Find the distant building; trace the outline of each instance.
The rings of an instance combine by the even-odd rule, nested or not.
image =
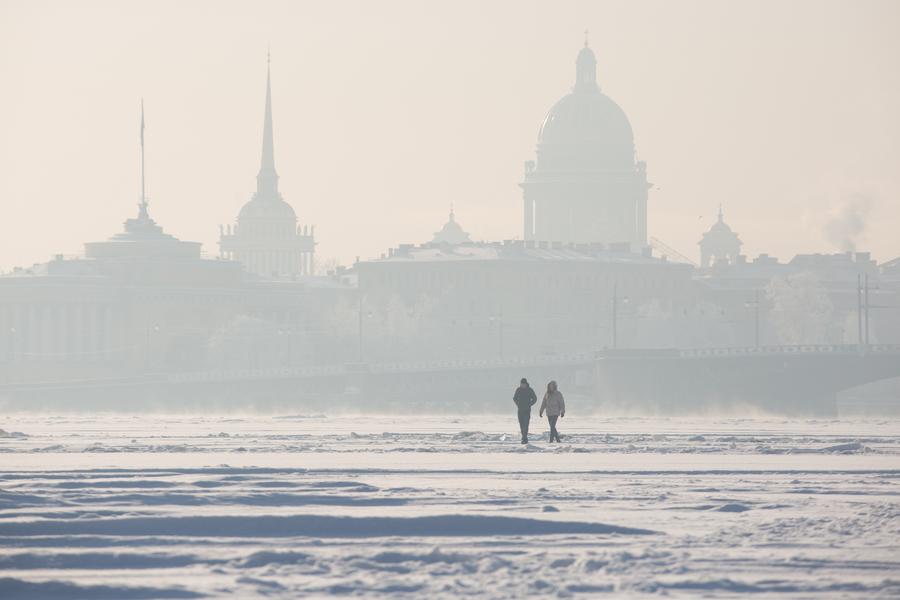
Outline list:
[[[552,107],[541,125],[538,137],[536,161],[527,161],[522,186],[524,202],[524,240],[573,243],[627,244],[632,251],[640,252],[647,243],[647,202],[649,185],[644,161],[636,161],[632,129],[627,116],[615,102],[601,92],[596,75],[597,58],[586,42],[576,59],[576,78],[574,88]]]
[[[708,231],[704,233],[699,243],[701,255],[701,268],[707,268],[718,263],[735,263],[738,259],[742,243],[737,234],[724,222],[722,209],[720,205],[717,220]]]
[[[86,243],[84,257],[57,257],[48,262],[0,276],[0,381],[46,381],[132,375],[143,373],[297,365],[342,360],[334,351],[333,308],[342,303],[353,306],[357,292],[338,277],[305,277],[297,281],[259,278],[245,272],[236,261],[202,258],[199,243],[182,241],[168,234],[150,218],[144,205],[137,218],[126,220],[124,231],[105,241]]]
[[[621,347],[670,347],[676,344],[685,309],[695,302],[691,266],[630,252],[628,248],[527,241],[402,245],[379,259],[357,263],[365,360],[407,360],[426,357],[524,357],[559,353],[588,352],[617,344]]]
[[[733,338],[727,345],[754,345],[758,338],[760,345],[797,344],[855,344],[866,338],[863,330],[868,319],[871,342],[896,339],[900,324],[891,311],[883,308],[896,305],[896,291],[868,252],[830,254],[799,254],[786,263],[764,253],[751,260],[739,254],[733,260],[723,258],[714,262],[710,268],[698,272],[696,279],[705,301],[716,308],[722,318],[722,327],[732,330]],[[867,300],[874,307],[868,312],[865,308]]]
[[[432,242],[436,244],[447,244],[456,245],[471,242],[470,235],[457,223],[454,212],[451,206],[448,222],[444,224],[441,230],[435,233]]]
[[[85,244],[84,256],[68,258],[58,255],[50,261],[0,276],[0,382],[8,383],[136,376],[149,373],[211,369],[232,369],[309,364],[319,361],[338,362],[349,354],[338,346],[343,319],[335,317],[336,306],[355,306],[356,288],[341,277],[262,278],[246,272],[237,261],[203,258],[199,242],[182,241],[164,231],[150,216],[143,192],[137,216],[125,221],[124,230],[109,239]]]
[[[310,275],[314,274],[315,226],[299,226],[295,211],[282,197],[278,190],[278,176],[275,170],[271,97],[271,80],[269,72],[267,79],[262,153],[260,170],[257,176],[257,190],[251,199],[241,209],[235,226],[220,227],[220,254],[222,258],[240,262],[248,272],[265,277],[276,277]]]
[[[48,380],[86,374],[159,368],[163,364],[185,368],[200,366],[205,342],[197,333],[205,327],[213,329],[221,322],[222,312],[237,310],[229,290],[241,286],[242,274],[239,264],[201,258],[201,243],[182,241],[166,233],[149,215],[147,204],[141,201],[137,218],[125,220],[124,231],[105,241],[86,243],[84,257],[68,259],[59,256],[47,263],[19,270],[0,278],[0,362],[12,363],[18,377],[40,377]]]

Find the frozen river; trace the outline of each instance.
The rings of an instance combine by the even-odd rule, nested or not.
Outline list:
[[[900,420],[669,419],[619,418],[560,421],[563,444],[548,445],[544,420],[532,419],[537,434],[528,446],[518,444],[515,416],[499,417],[154,416],[25,414],[0,416],[0,598],[288,598],[330,595],[444,597],[466,594],[490,597],[707,597],[900,598]]]

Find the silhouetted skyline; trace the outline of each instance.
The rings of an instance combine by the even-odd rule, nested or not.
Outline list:
[[[599,84],[629,115],[639,155],[650,166],[649,233],[695,259],[698,241],[722,204],[751,256],[765,251],[785,259],[799,252],[835,252],[849,240],[884,261],[900,253],[894,230],[900,210],[892,199],[898,186],[900,74],[895,27],[900,9],[893,2],[771,2],[724,6],[718,2],[570,3],[470,3],[424,6],[411,2],[300,5],[292,3],[69,3],[7,1],[0,8],[0,73],[6,92],[0,98],[0,193],[7,216],[0,223],[0,269],[42,261],[56,253],[79,253],[82,243],[118,231],[140,194],[136,126],[141,96],[145,98],[148,130],[147,185],[155,219],[180,238],[202,241],[207,254],[215,254],[219,223],[230,223],[251,193],[259,155],[259,106],[268,44],[272,50],[281,190],[303,222],[318,224],[318,257],[350,263],[355,256],[374,257],[397,243],[426,241],[445,220],[451,203],[474,240],[521,237],[521,176],[523,163],[533,158],[539,124],[554,102],[571,88],[574,57],[587,27],[597,56]]]

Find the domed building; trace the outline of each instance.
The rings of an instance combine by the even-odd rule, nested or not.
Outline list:
[[[645,162],[636,161],[632,128],[623,110],[599,88],[596,75],[597,58],[586,42],[576,59],[576,76],[574,88],[551,108],[540,127],[535,161],[526,162],[525,177],[522,183],[524,202],[524,239],[568,243],[627,244],[632,251],[640,251],[647,243],[646,211],[648,187]]]
[[[296,212],[282,197],[278,189],[278,175],[275,169],[271,99],[271,79],[268,71],[267,80],[261,166],[257,178],[257,192],[241,209],[235,226],[220,227],[220,254],[222,258],[239,261],[246,271],[264,277],[276,277],[310,275],[314,274],[314,226],[298,226]]]
[[[701,268],[707,268],[721,262],[734,263],[739,255],[742,242],[737,234],[724,222],[722,209],[720,205],[717,221],[703,235],[699,244],[701,252]]]
[[[470,236],[460,225],[455,219],[455,214],[453,208],[451,207],[449,218],[440,231],[436,232],[432,240],[432,244],[439,244],[458,245],[471,242]]]

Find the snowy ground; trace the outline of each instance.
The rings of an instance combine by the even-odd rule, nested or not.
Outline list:
[[[546,444],[545,421],[531,421],[540,434],[525,448],[517,443],[515,415],[506,418],[263,416],[179,417],[6,415],[0,423],[0,598],[286,598],[333,595],[447,597],[465,594],[518,599],[527,595],[565,597],[706,597],[857,598],[900,597],[900,420],[664,419],[562,419],[563,445]]]

